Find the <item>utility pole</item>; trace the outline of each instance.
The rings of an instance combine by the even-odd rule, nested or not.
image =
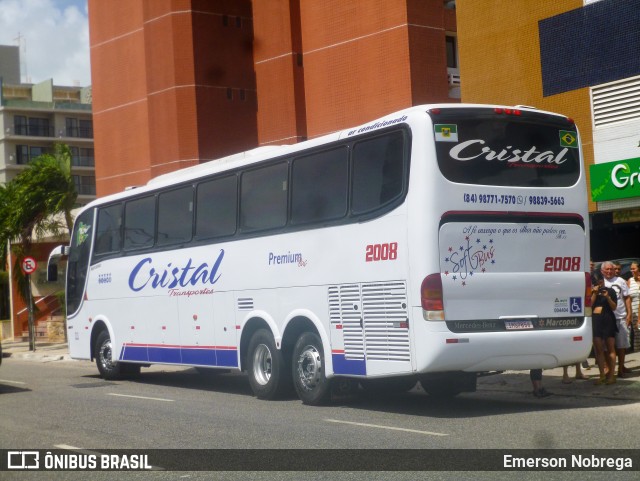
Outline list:
[[[29,349],[35,352],[36,348],[35,342],[36,338],[34,315],[34,309],[32,293],[31,278],[31,274],[36,271],[37,265],[35,258],[28,256],[22,260],[21,265],[22,270],[25,275],[27,292],[28,312],[29,345]]]

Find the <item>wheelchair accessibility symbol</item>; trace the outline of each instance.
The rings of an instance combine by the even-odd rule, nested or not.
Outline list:
[[[573,313],[578,313],[582,311],[582,298],[580,297],[570,297],[569,302],[570,308],[570,312]]]

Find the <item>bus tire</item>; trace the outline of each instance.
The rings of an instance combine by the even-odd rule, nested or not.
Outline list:
[[[260,399],[267,400],[277,399],[281,397],[290,390],[291,380],[287,363],[283,355],[281,350],[277,349],[275,343],[272,333],[266,329],[260,329],[253,334],[248,347],[248,375],[251,388],[255,396]]]
[[[431,397],[435,399],[449,399],[454,397],[458,395],[461,391],[451,384],[444,381],[431,381],[421,380],[420,382],[423,388],[429,395]]]
[[[298,339],[294,347],[293,352],[292,372],[294,385],[297,395],[304,404],[311,405],[321,405],[325,404],[330,400],[331,394],[331,382],[326,378],[324,354],[322,342],[319,336],[313,332],[304,332]]]
[[[102,378],[106,380],[112,380],[121,379],[123,375],[122,369],[123,365],[120,363],[113,361],[112,345],[108,330],[101,331],[96,340],[95,349],[95,356],[96,364]]]
[[[440,373],[432,375],[424,375],[420,378],[420,382],[424,390],[432,397],[440,399],[446,399],[454,397],[462,392],[475,392],[477,384],[477,376],[475,373],[457,372],[450,372],[448,373]]]

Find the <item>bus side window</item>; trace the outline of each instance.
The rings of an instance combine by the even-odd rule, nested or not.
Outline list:
[[[195,239],[201,239],[228,236],[235,234],[237,221],[237,179],[236,175],[232,175],[200,183],[197,187],[196,202],[196,222]]]
[[[352,209],[353,214],[360,214],[371,212],[396,199],[402,194],[404,173],[404,136],[402,132],[398,131],[376,138],[355,143],[353,158]]]
[[[193,221],[193,190],[192,186],[182,188],[159,194],[158,199],[158,237],[157,241],[158,245],[166,245],[189,242],[191,240]]]
[[[124,238],[124,250],[130,250],[152,247],[154,243],[155,219],[155,195],[129,201],[125,205]]]
[[[240,204],[241,222],[240,227],[245,231],[254,231],[282,227],[287,223],[288,162],[280,162],[280,163],[248,171],[243,174],[241,180],[241,200]]]
[[[94,255],[97,256],[120,251],[122,238],[121,234],[122,218],[122,204],[117,204],[99,209],[98,214],[98,220],[95,245],[94,250]]]
[[[342,218],[346,215],[348,194],[348,150],[345,146],[337,149],[317,153],[295,159],[292,168],[292,193],[291,220],[292,224],[301,224],[326,221]]]

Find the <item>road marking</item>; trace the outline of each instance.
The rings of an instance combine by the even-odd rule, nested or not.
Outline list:
[[[123,397],[139,399],[152,400],[156,401],[169,402],[174,402],[174,400],[170,399],[157,398],[141,396],[129,395],[113,393],[108,393],[108,395],[112,396]]]
[[[28,383],[24,382],[16,381],[0,379],[0,382],[4,383],[8,383],[24,385]]]
[[[54,445],[55,448],[66,450],[82,451],[84,449],[77,447],[73,446],[64,444],[60,444],[58,445]]]
[[[366,427],[399,431],[421,434],[427,435],[438,436],[448,436],[449,434],[417,430],[405,428],[394,427],[386,426],[355,422],[338,420],[332,419],[325,419],[326,423],[327,422],[352,425],[357,426]]]

